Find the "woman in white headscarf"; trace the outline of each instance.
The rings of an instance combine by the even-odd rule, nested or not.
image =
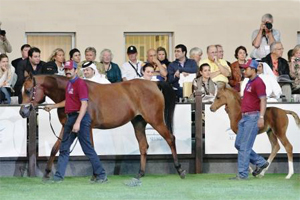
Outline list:
[[[104,84],[110,84],[110,82],[106,79],[104,75],[99,74],[99,73],[96,66],[93,62],[87,62],[83,64],[81,70],[82,70],[84,75],[84,79],[92,81],[97,83]]]
[[[275,76],[270,67],[267,63],[261,62],[260,61],[257,70],[257,72],[258,76],[262,79],[266,86],[266,90],[267,100],[269,102],[277,102],[281,95],[282,95],[282,91],[280,85],[278,84],[276,76]],[[245,78],[241,86],[241,96],[243,96],[245,86],[249,80],[248,78]]]

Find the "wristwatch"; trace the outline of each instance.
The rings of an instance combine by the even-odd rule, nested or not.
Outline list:
[[[262,115],[260,115],[260,119],[264,119],[264,116]]]

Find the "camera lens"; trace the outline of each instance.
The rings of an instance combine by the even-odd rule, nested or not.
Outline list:
[[[265,25],[267,29],[271,30],[272,28],[272,24],[268,22],[266,22]]]

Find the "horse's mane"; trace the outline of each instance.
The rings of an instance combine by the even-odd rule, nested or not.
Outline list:
[[[233,98],[237,100],[240,105],[241,103],[241,98],[239,93],[235,90],[231,88],[225,88],[225,91],[227,91],[231,93],[231,94],[235,97]]]

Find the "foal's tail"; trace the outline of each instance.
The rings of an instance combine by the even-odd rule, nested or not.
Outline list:
[[[298,114],[293,111],[287,110],[285,110],[286,114],[289,114],[293,116],[298,127],[300,128],[300,119],[298,115],[296,115]]]
[[[157,82],[158,87],[162,92],[164,97],[165,103],[164,116],[167,127],[171,133],[172,135],[173,133],[173,119],[175,107],[176,99],[176,95],[172,87],[169,83],[161,81]]]

